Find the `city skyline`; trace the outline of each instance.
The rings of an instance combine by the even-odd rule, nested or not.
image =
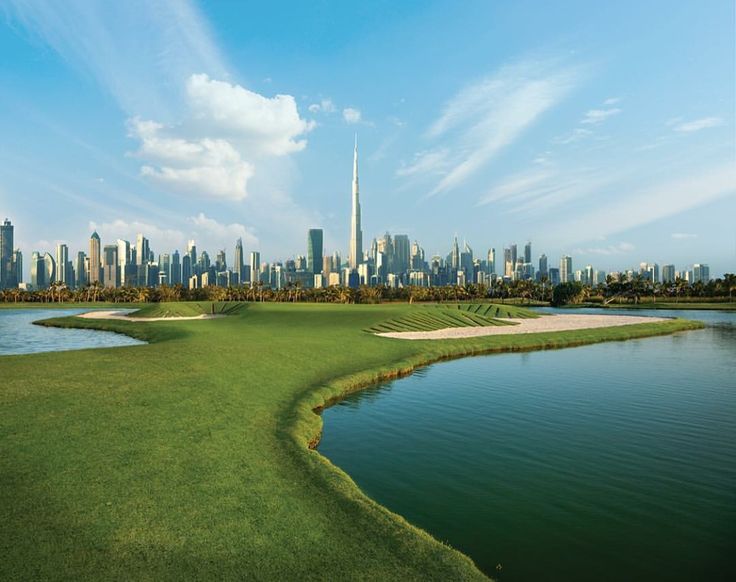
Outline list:
[[[688,265],[708,257],[713,273],[734,270],[736,239],[731,223],[736,211],[734,156],[732,4],[629,3],[594,13],[581,1],[559,7],[468,3],[460,13],[440,1],[379,11],[330,1],[317,9],[295,3],[255,8],[250,19],[237,18],[237,5],[163,2],[157,12],[142,2],[102,8],[71,1],[62,10],[51,4],[7,3],[0,46],[11,65],[3,71],[0,104],[4,123],[0,214],[23,226],[16,239],[24,254],[65,241],[70,248],[84,248],[89,230],[110,241],[142,230],[166,248],[182,248],[192,237],[211,250],[242,238],[247,248],[286,260],[312,226],[325,228],[324,247],[348,253],[350,160],[348,151],[356,129],[360,131],[364,243],[385,231],[402,232],[422,241],[428,254],[445,251],[447,233],[461,232],[475,246],[531,239],[551,257],[569,254],[607,269],[644,260]],[[167,46],[167,23],[180,29],[183,42]],[[288,6],[299,28],[274,16]],[[88,38],[104,50],[93,51],[77,39]],[[156,62],[135,55],[167,54]],[[129,31],[146,29],[145,43]]]

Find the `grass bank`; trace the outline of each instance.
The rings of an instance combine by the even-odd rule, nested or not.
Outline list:
[[[423,342],[406,342],[376,337],[363,331],[384,321],[405,317],[417,308],[406,305],[363,305],[252,304],[229,317],[211,320],[145,323],[60,318],[54,324],[123,332],[151,343],[141,346],[0,357],[0,578],[5,579],[337,579],[483,579],[469,558],[446,546],[365,496],[345,473],[309,447],[319,439],[322,418],[313,413],[347,393],[383,379],[399,376],[430,362],[472,354],[552,348],[667,333],[701,326],[684,320],[575,332]]]
[[[682,302],[678,303],[672,302],[652,302],[650,301],[637,304],[631,304],[625,303],[621,304],[613,303],[606,305],[599,303],[588,303],[576,305],[568,305],[564,307],[574,309],[574,308],[585,307],[607,309],[617,309],[648,310],[653,309],[676,310],[713,310],[732,311],[736,310],[736,302],[731,303],[725,302]]]

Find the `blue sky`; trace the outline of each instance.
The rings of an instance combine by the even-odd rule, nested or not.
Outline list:
[[[81,250],[95,227],[105,242],[146,233],[155,252],[168,252],[195,238],[200,248],[232,250],[236,237],[271,260],[306,253],[306,229],[323,226],[327,250],[347,253],[353,136],[359,133],[364,242],[388,230],[419,240],[428,255],[447,252],[453,235],[465,238],[478,254],[528,239],[555,264],[562,253],[573,254],[576,269],[588,263],[599,269],[628,268],[646,260],[678,265],[708,262],[714,274],[736,270],[736,180],[734,6],[731,0],[593,3],[580,1],[540,2],[223,2],[6,2],[0,12],[0,213],[16,223],[16,238],[23,251],[51,250],[59,240]]]

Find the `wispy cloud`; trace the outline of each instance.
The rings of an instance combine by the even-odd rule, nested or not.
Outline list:
[[[430,196],[456,189],[478,172],[503,149],[512,143],[542,115],[561,101],[577,82],[580,71],[571,67],[562,67],[549,63],[527,61],[504,67],[493,75],[462,89],[446,103],[441,114],[429,128],[425,136],[432,141],[442,139],[447,151],[443,158],[447,165],[446,172],[430,191]],[[417,165],[413,164],[396,173],[403,176],[415,174],[409,170]],[[432,160],[438,162],[436,155]]]
[[[604,247],[598,247],[578,248],[573,251],[573,253],[583,255],[592,255],[607,256],[625,254],[634,251],[636,247],[632,244],[627,242],[621,242],[621,243],[609,245]]]
[[[670,238],[677,240],[689,240],[698,238],[698,234],[688,233],[672,233]]]
[[[675,131],[688,133],[695,132],[708,128],[716,127],[722,125],[723,121],[720,117],[707,117],[685,122],[681,122],[673,124],[673,130]]]
[[[193,226],[193,236],[202,238],[207,240],[216,239],[220,242],[217,246],[228,244],[241,237],[245,245],[250,248],[257,247],[259,243],[258,239],[252,231],[244,225],[237,223],[221,223],[201,212],[195,216],[188,218],[187,222]]]
[[[444,147],[439,149],[418,152],[410,163],[402,163],[396,171],[396,176],[431,175],[435,175],[443,172],[448,167],[449,161],[448,162],[449,151]]]
[[[154,3],[143,0],[127,0],[123,2],[90,2],[86,0],[44,1],[26,2],[22,0],[9,0],[10,15],[59,53],[70,65],[92,76],[113,96],[128,115],[161,116],[168,115],[177,100],[172,98],[172,87],[177,88],[194,72],[202,72],[218,78],[227,78],[228,68],[226,61],[210,33],[206,20],[195,3],[189,0],[162,0]]]
[[[592,109],[586,112],[581,122],[583,124],[591,124],[596,125],[601,123],[610,117],[619,114],[622,110],[619,108],[610,108],[606,109]]]
[[[550,236],[560,241],[573,243],[583,240],[589,240],[599,236],[609,236],[651,223],[664,218],[675,215],[723,197],[736,195],[736,168],[731,162],[711,166],[688,175],[660,183],[650,188],[629,190],[627,194],[610,198],[608,203],[600,204],[593,210],[581,213],[566,221],[554,230]]]

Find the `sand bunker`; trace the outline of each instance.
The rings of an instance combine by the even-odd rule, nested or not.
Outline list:
[[[534,319],[508,319],[518,325],[447,328],[433,331],[390,332],[376,334],[383,337],[412,340],[432,340],[466,338],[493,335],[509,335],[578,330],[658,322],[666,321],[667,318],[636,316],[576,314],[558,314],[544,316]]]
[[[208,314],[204,314],[196,316],[153,317],[134,317],[126,315],[129,311],[103,310],[97,310],[78,315],[77,317],[88,319],[97,319],[118,320],[138,322],[169,321],[196,320],[200,320],[213,319],[221,317],[225,317],[225,315],[217,314],[212,315]]]

